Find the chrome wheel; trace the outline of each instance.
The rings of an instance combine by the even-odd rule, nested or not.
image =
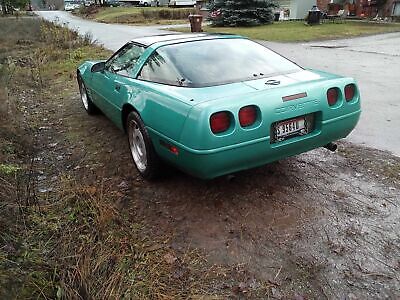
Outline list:
[[[129,123],[128,136],[131,153],[134,161],[136,165],[140,172],[144,172],[146,170],[147,166],[147,157],[146,146],[144,138],[142,133],[136,121],[132,119]]]
[[[81,100],[83,104],[85,109],[88,110],[89,108],[89,104],[88,97],[86,91],[86,89],[83,83],[84,82],[81,82],[80,87]]]

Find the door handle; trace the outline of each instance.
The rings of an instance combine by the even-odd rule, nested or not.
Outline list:
[[[116,84],[115,86],[115,90],[118,91],[120,91],[121,87],[119,84]]]

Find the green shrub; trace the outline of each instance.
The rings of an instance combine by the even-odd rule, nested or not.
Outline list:
[[[227,0],[215,0],[210,3],[210,7],[211,14],[209,19],[212,23],[213,26],[227,26],[231,27],[246,26],[252,26],[272,23],[273,17],[273,10],[278,6],[274,0],[266,0],[262,1],[254,0],[243,0],[239,1]],[[218,13],[214,18],[213,13]]]

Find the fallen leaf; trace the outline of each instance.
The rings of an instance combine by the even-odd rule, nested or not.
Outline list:
[[[169,253],[165,254],[164,257],[165,261],[169,264],[173,264],[177,259],[173,254]]]

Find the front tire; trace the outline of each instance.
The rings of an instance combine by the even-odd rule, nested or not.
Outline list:
[[[148,180],[154,179],[158,177],[160,173],[160,160],[155,151],[150,137],[148,133],[142,120],[137,112],[133,111],[128,114],[126,123],[126,127],[128,136],[128,142],[130,149],[131,155],[136,168],[142,177]]]
[[[84,108],[89,115],[93,115],[97,113],[98,113],[98,109],[95,105],[91,100],[87,92],[87,90],[82,78],[79,74],[78,77],[78,82],[81,99],[81,101],[83,105]]]

